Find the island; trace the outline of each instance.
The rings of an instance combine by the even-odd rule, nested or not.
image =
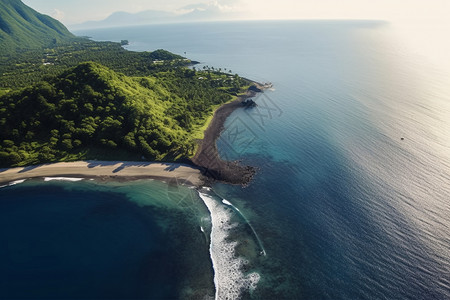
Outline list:
[[[262,86],[229,71],[207,67],[197,70],[193,61],[161,49],[151,52],[133,52],[123,48],[124,42],[98,42],[72,35],[61,23],[28,7],[19,0],[12,0],[0,3],[0,41],[2,48],[0,59],[0,165],[0,183],[35,177],[54,176],[77,176],[105,178],[160,178],[179,177],[195,186],[217,180],[235,184],[247,184],[256,172],[252,167],[221,160],[217,152],[216,141],[222,130],[226,119],[234,110],[242,107],[242,102],[262,91]],[[179,172],[191,167],[191,172]]]

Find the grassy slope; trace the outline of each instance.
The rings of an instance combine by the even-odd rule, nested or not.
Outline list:
[[[26,49],[47,46],[56,42],[69,40],[74,37],[62,23],[48,16],[39,13],[24,4],[19,0],[2,0],[0,3],[0,43],[2,51],[14,50],[18,48]]]
[[[64,161],[84,159],[140,159],[143,155],[146,159],[157,160],[172,160],[191,157],[195,149],[195,140],[203,138],[203,132],[211,119],[213,110],[218,107],[220,103],[205,102],[204,109],[191,111],[193,124],[186,124],[180,121],[180,109],[188,109],[190,99],[177,92],[185,87],[197,84],[208,85],[206,80],[199,80],[196,76],[185,78],[182,85],[173,90],[180,78],[173,73],[164,73],[164,77],[130,77],[113,71],[97,63],[89,62],[68,70],[56,78],[0,97],[0,138],[4,141],[0,145],[0,166],[18,166],[53,161]],[[219,78],[228,78],[224,75],[214,75],[209,83],[217,84]],[[233,98],[223,90],[224,100]],[[208,87],[198,87],[207,92]],[[189,115],[186,110],[181,115]]]
[[[196,149],[195,140],[203,138],[203,132],[211,121],[214,110],[230,99],[239,88],[228,75],[209,71],[200,74],[182,67],[190,62],[178,56],[163,50],[140,53],[127,51],[114,43],[99,43],[74,37],[61,23],[30,8],[18,0],[0,0],[0,119],[0,166],[19,166],[42,162],[100,158],[105,159],[133,159],[172,160],[191,157]],[[78,64],[83,61],[96,61],[109,67],[90,62]],[[57,78],[45,78],[52,74],[58,74]],[[206,75],[209,80],[196,80]],[[166,60],[163,64],[154,61]]]

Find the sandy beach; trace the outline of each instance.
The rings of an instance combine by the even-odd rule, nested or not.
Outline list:
[[[65,162],[23,167],[6,169],[0,169],[0,185],[19,180],[32,178],[55,177],[61,177],[90,178],[106,180],[126,180],[150,178],[164,180],[169,180],[174,178],[186,184],[198,186],[202,184],[201,173],[199,169],[188,165],[176,163],[144,162],[123,162],[101,161],[78,161],[76,162]]]
[[[250,97],[254,97],[256,93],[250,90],[239,96],[236,100],[226,104],[217,109],[211,122],[205,133],[198,150],[192,161],[194,165],[164,162],[132,162],[110,161],[84,161],[52,163],[40,165],[5,169],[0,169],[0,185],[4,185],[14,181],[32,178],[57,177],[90,178],[105,180],[128,180],[148,178],[164,180],[176,179],[187,184],[197,186],[203,185],[210,181],[218,180],[234,184],[248,184],[255,173],[255,169],[249,166],[243,166],[236,162],[225,161],[220,158],[217,151],[216,141],[224,128],[224,124],[229,115],[235,110],[242,107],[241,102]],[[257,84],[258,88],[264,89],[263,85]]]

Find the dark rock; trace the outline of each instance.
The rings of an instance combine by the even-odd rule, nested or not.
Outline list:
[[[258,93],[263,91],[255,85],[251,85],[248,89],[250,91],[256,92]]]
[[[241,102],[244,107],[256,107],[257,105],[255,101],[251,99],[245,99],[245,100]]]

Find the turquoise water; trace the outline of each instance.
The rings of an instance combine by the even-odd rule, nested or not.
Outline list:
[[[255,179],[247,188],[216,184],[209,190],[196,191],[173,184],[140,181],[132,184],[59,183],[66,189],[76,187],[80,192],[111,193],[122,199],[112,202],[125,206],[123,218],[129,218],[126,226],[135,227],[140,242],[127,242],[140,256],[147,252],[150,263],[126,261],[131,265],[151,266],[152,258],[185,271],[170,271],[158,281],[146,280],[150,275],[130,277],[123,284],[124,294],[134,297],[131,284],[142,284],[145,293],[135,296],[145,298],[168,297],[197,298],[201,295],[215,295],[219,298],[288,299],[450,299],[450,222],[450,71],[445,64],[432,65],[419,51],[398,40],[395,25],[379,22],[323,22],[250,22],[164,25],[78,32],[98,40],[130,40],[130,50],[153,50],[161,48],[183,54],[206,65],[228,69],[255,80],[273,82],[274,88],[255,100],[260,104],[257,109],[236,111],[228,120],[218,144],[222,157],[236,159],[260,168]],[[5,192],[10,195],[13,208],[18,211],[26,206],[13,199],[30,184],[43,190],[48,183],[26,183],[0,190],[2,204]],[[88,295],[110,296],[99,288]],[[13,228],[20,222],[4,224],[3,228]],[[142,221],[135,220],[138,213],[146,214]],[[117,274],[128,272],[118,264]],[[98,263],[99,272],[105,268],[106,263]],[[99,286],[107,286],[108,276]],[[27,273],[18,267],[19,275]],[[162,254],[159,247],[168,248]]]

